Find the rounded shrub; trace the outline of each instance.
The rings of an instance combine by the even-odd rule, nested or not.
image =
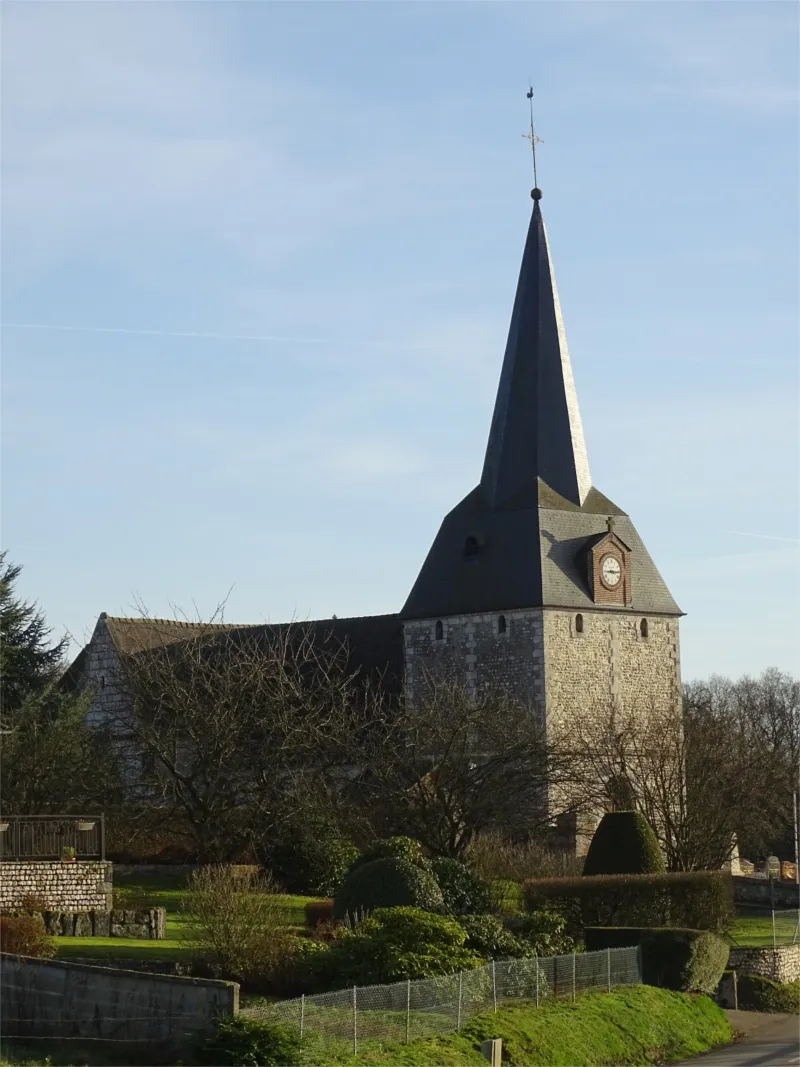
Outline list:
[[[47,934],[42,914],[1,915],[0,917],[0,951],[31,957],[47,959],[53,957],[56,952],[56,941]]]
[[[516,937],[495,916],[466,914],[457,917],[457,921],[467,934],[465,946],[481,955],[486,960],[518,959],[531,957],[535,955],[534,947],[523,940]]]
[[[420,842],[412,838],[404,836],[395,836],[374,841],[361,855],[354,858],[350,864],[348,874],[361,866],[378,859],[392,858],[401,859],[421,867],[429,868],[430,864],[424,855],[422,846]]]
[[[800,1013],[800,981],[796,980],[791,982],[779,983],[765,976],[755,975],[739,975],[738,980],[738,1004],[740,1009],[768,1013]]]
[[[239,1015],[222,1018],[217,1025],[214,1035],[204,1040],[195,1050],[195,1058],[197,1062],[218,1067],[249,1064],[261,1067],[294,1067],[304,1062],[302,1054],[303,1041],[294,1030],[273,1022],[261,1022]]]
[[[432,865],[433,871],[442,892],[445,913],[452,915],[482,915],[490,909],[491,901],[489,887],[462,863],[454,859],[442,857],[433,860]]]
[[[357,924],[353,931],[346,931],[331,949],[331,960],[338,985],[364,985],[436,977],[476,968],[484,962],[480,956],[465,946],[466,932],[455,919],[411,907],[378,909],[367,919]]]
[[[306,826],[292,828],[285,837],[268,850],[266,859],[272,872],[290,893],[331,896],[346,874],[351,864],[359,855],[358,848],[349,840],[343,837],[335,830],[313,823]]]
[[[444,905],[442,894],[433,872],[404,859],[392,858],[380,858],[356,867],[347,876],[335,894],[333,914],[336,919],[359,915],[377,908],[409,906],[432,912],[442,912]]]
[[[587,854],[582,872],[584,876],[611,874],[646,874],[661,873],[665,871],[665,864],[658,842],[652,829],[643,815],[635,811],[613,811],[605,814],[596,829]]]
[[[667,928],[648,931],[641,939],[643,977],[646,984],[684,992],[712,993],[718,986],[728,962],[730,947],[723,938],[711,932],[676,928]]]

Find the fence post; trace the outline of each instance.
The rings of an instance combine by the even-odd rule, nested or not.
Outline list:
[[[410,1044],[410,1014],[411,992],[411,981],[407,979],[407,1001],[406,1024],[406,1044]]]
[[[358,1051],[357,1032],[357,988],[355,985],[353,988],[353,1052],[356,1056]]]
[[[304,1031],[304,1006],[305,996],[306,995],[302,994],[300,1000],[300,1022],[299,1026],[300,1036],[303,1037]]]
[[[463,972],[459,972],[458,987],[458,996],[457,1019],[457,1030],[460,1030],[461,1025],[462,1005]]]
[[[607,950],[607,986],[608,992],[611,992],[612,985],[611,984],[611,976],[612,972],[611,959],[611,949],[610,946]]]
[[[539,1007],[539,972],[538,955],[534,955],[535,979],[535,998],[536,1006]]]
[[[770,888],[770,899],[771,913],[772,931],[773,949],[776,949],[776,935],[775,912],[774,885],[774,881],[771,874],[769,882]]]
[[[495,961],[493,959],[491,962],[492,974],[492,981],[493,1003],[494,1013],[498,1012],[497,1011],[497,1000],[496,977]]]
[[[573,951],[572,958],[572,997],[573,1003],[576,999],[576,955]]]
[[[638,983],[641,983],[643,979],[643,972],[642,953],[641,942],[636,947],[636,962]]]

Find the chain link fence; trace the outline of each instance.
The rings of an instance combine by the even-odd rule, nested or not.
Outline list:
[[[736,947],[776,947],[798,943],[800,939],[800,909],[771,909],[745,903],[738,903],[736,907],[738,920],[730,939]]]
[[[378,1038],[402,1043],[457,1031],[473,1016],[497,1010],[508,1003],[523,1000],[536,1005],[553,998],[574,999],[580,991],[641,983],[640,956],[636,946],[553,957],[494,961],[478,969],[442,977],[347,989],[242,1009],[241,1014],[252,1019],[279,1022],[297,1029],[301,1035],[311,1034],[347,1041],[356,1054],[360,1041]]]

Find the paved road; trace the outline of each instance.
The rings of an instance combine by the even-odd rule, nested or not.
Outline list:
[[[738,1042],[674,1065],[679,1067],[683,1064],[695,1067],[800,1067],[800,1015],[780,1015],[769,1017],[752,1018],[756,1013],[727,1012],[735,1029],[747,1030],[746,1036]]]

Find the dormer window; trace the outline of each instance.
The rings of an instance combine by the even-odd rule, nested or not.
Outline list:
[[[480,558],[482,551],[482,545],[480,540],[474,535],[470,535],[465,538],[463,552],[465,561],[474,561]]]
[[[443,624],[441,620],[437,620],[435,627],[435,640],[440,641],[444,639],[444,633]]]
[[[500,615],[498,618],[498,634],[505,634],[507,631],[507,621],[505,615]]]

